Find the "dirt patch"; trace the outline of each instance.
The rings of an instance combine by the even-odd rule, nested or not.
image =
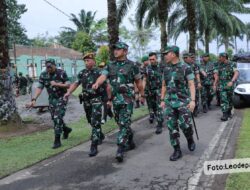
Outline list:
[[[16,102],[18,109],[18,111],[23,121],[23,125],[22,126],[12,127],[0,127],[0,138],[9,138],[11,137],[24,135],[40,131],[43,131],[53,127],[53,122],[52,122],[50,113],[48,109],[49,108],[45,108],[44,107],[43,112],[39,112],[39,108],[27,109],[25,106],[25,104],[29,103],[31,99],[31,95],[27,95],[23,96],[20,96],[16,98]],[[78,99],[72,96],[71,96],[68,103],[67,108],[66,114],[64,118],[65,123],[68,124],[78,121],[84,114],[83,105],[79,104],[79,103]]]

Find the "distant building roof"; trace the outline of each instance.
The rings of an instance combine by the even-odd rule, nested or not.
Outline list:
[[[36,56],[45,56],[43,57],[57,56],[63,58],[78,59],[82,59],[82,53],[74,50],[72,49],[67,48],[60,45],[54,45],[50,47],[34,47],[30,46],[16,45],[16,57],[23,56],[21,55]],[[10,57],[14,57],[14,51],[12,48],[10,51]]]

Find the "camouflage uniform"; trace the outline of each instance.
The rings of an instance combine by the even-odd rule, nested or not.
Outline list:
[[[227,85],[232,79],[234,75],[234,73],[237,69],[236,63],[228,61],[230,62],[226,63],[219,63],[218,69],[219,81],[219,89],[220,93],[221,109],[223,113],[225,113],[232,110],[232,102],[234,86],[230,87],[227,86]]]
[[[40,76],[39,81],[38,88],[42,89],[45,87],[47,90],[49,97],[49,108],[53,122],[54,122],[54,129],[55,135],[59,135],[67,128],[65,123],[64,122],[63,118],[65,114],[66,110],[67,101],[63,99],[65,94],[66,94],[67,90],[66,88],[61,88],[53,86],[50,85],[51,81],[54,81],[58,83],[69,83],[69,80],[67,75],[66,72],[60,69],[56,69],[54,73],[50,74],[46,71],[42,72]]]
[[[216,94],[217,106],[220,106],[220,93],[219,88],[217,85]],[[216,62],[215,61],[214,66],[218,73],[219,63],[220,62]]]
[[[160,127],[162,127],[163,119],[163,112],[161,107],[160,106],[160,99],[162,83],[162,77],[163,71],[159,64],[155,65],[150,64],[146,69],[145,74],[147,78],[146,79],[145,95],[148,101],[148,106],[150,111],[150,115],[156,115],[159,128]]]
[[[112,100],[115,119],[120,129],[117,138],[117,146],[128,147],[130,143],[133,139],[133,133],[130,127],[131,123],[131,117],[133,112],[134,90],[134,84],[135,80],[141,79],[139,67],[137,67],[135,63],[129,60],[123,61],[116,61],[112,62],[107,65],[106,69],[103,70],[102,74],[108,77],[112,90],[112,96],[113,100]]]
[[[165,67],[164,72],[164,79],[166,86],[167,93],[165,98],[166,108],[166,121],[169,132],[171,145],[174,146],[179,145],[179,138],[180,136],[178,126],[180,127],[184,134],[187,139],[191,138],[193,134],[191,119],[191,113],[187,106],[190,101],[190,94],[188,88],[188,80],[194,80],[194,75],[192,69],[189,65],[185,63],[180,62],[176,64],[171,64]]]
[[[30,94],[32,89],[33,82],[32,78],[27,75],[26,75],[28,90],[29,95]]]
[[[204,63],[206,62],[202,62],[201,67],[207,75],[207,77],[204,77],[201,73],[201,83],[202,83],[201,98],[203,107],[207,105],[208,106],[210,106],[212,100],[214,95],[213,85],[214,81],[214,74],[218,72],[213,63],[209,61],[210,62]]]
[[[21,75],[20,74],[19,81],[19,93],[22,95],[26,95],[27,93],[27,88],[28,82],[26,78]]]
[[[82,98],[85,112],[88,122],[92,127],[92,131],[91,138],[92,144],[98,144],[98,143],[102,138],[101,126],[102,114],[102,107],[103,103],[102,98],[103,93],[105,93],[106,83],[105,83],[99,88],[95,91],[92,88],[92,86],[96,81],[101,74],[101,70],[97,68],[92,68],[91,70],[86,68],[79,72],[76,83],[79,85],[81,84],[82,86]]]

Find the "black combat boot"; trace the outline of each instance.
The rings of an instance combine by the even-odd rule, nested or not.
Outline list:
[[[196,145],[194,141],[193,137],[191,137],[187,139],[188,144],[188,148],[190,151],[194,151],[196,147]]]
[[[154,119],[154,113],[150,113],[149,122],[151,125],[153,123]]]
[[[211,110],[211,101],[208,101],[207,104],[209,110]]]
[[[207,110],[207,105],[203,105],[203,113],[207,113],[208,109]]]
[[[63,133],[64,131],[63,135],[63,139],[68,139],[69,133],[71,133],[72,129],[70,128],[65,126],[63,129]]]
[[[223,112],[223,116],[221,117],[221,121],[227,121],[228,119],[228,113],[227,112]]]
[[[105,136],[103,132],[101,131],[100,135],[100,139],[98,141],[98,145],[101,145],[103,141],[105,138]]]
[[[162,132],[162,123],[158,123],[156,127],[156,129],[155,133],[157,134],[161,134]]]
[[[180,147],[180,145],[176,145],[175,147],[174,145],[174,151],[172,155],[170,157],[170,161],[176,161],[180,158],[182,157],[182,153]]]
[[[121,145],[119,145],[117,150],[116,157],[117,161],[119,162],[123,162],[124,152],[124,147]]]
[[[232,118],[232,113],[230,108],[228,111],[228,117],[231,118]]]
[[[136,104],[135,108],[140,108],[140,104],[139,100],[136,100]]]
[[[124,150],[125,152],[135,149],[136,146],[133,140],[134,139],[130,140],[131,141],[127,144],[129,145],[125,147]]]
[[[89,157],[92,157],[96,156],[98,152],[97,145],[96,143],[92,143],[90,148]]]
[[[55,149],[61,147],[60,135],[55,135],[55,138],[54,143],[52,148]]]

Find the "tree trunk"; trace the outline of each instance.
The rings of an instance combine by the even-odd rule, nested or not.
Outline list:
[[[235,48],[235,53],[239,52],[238,51],[237,46],[237,36],[234,36]]]
[[[186,0],[187,20],[188,18],[188,28],[190,40],[189,41],[189,52],[191,53],[195,53],[196,34],[196,30],[197,26],[196,23],[195,6],[195,1],[193,0]]]
[[[116,0],[107,0],[108,6],[108,16],[107,21],[108,27],[109,41],[110,59],[110,60],[114,60],[114,56],[113,53],[114,49],[113,48],[113,44],[115,44],[119,39],[119,27],[117,17],[117,9]]]
[[[205,52],[208,53],[209,53],[209,42],[210,44],[209,39],[209,29],[206,29],[205,32]]]
[[[227,52],[229,48],[229,38],[227,37],[225,37],[224,41],[225,39],[224,43],[225,47],[225,52]]]
[[[161,52],[163,52],[165,48],[166,45],[167,47],[167,34],[166,25],[168,17],[168,0],[158,0],[158,15],[160,23],[161,39]],[[163,63],[164,59],[163,54],[161,57],[161,60]]]
[[[12,92],[12,82],[10,74],[10,66],[8,50],[8,45],[7,26],[7,22],[6,1],[4,0],[0,0],[0,126],[9,124],[11,125],[16,123],[19,124],[21,120],[17,113],[17,110],[14,96]]]

